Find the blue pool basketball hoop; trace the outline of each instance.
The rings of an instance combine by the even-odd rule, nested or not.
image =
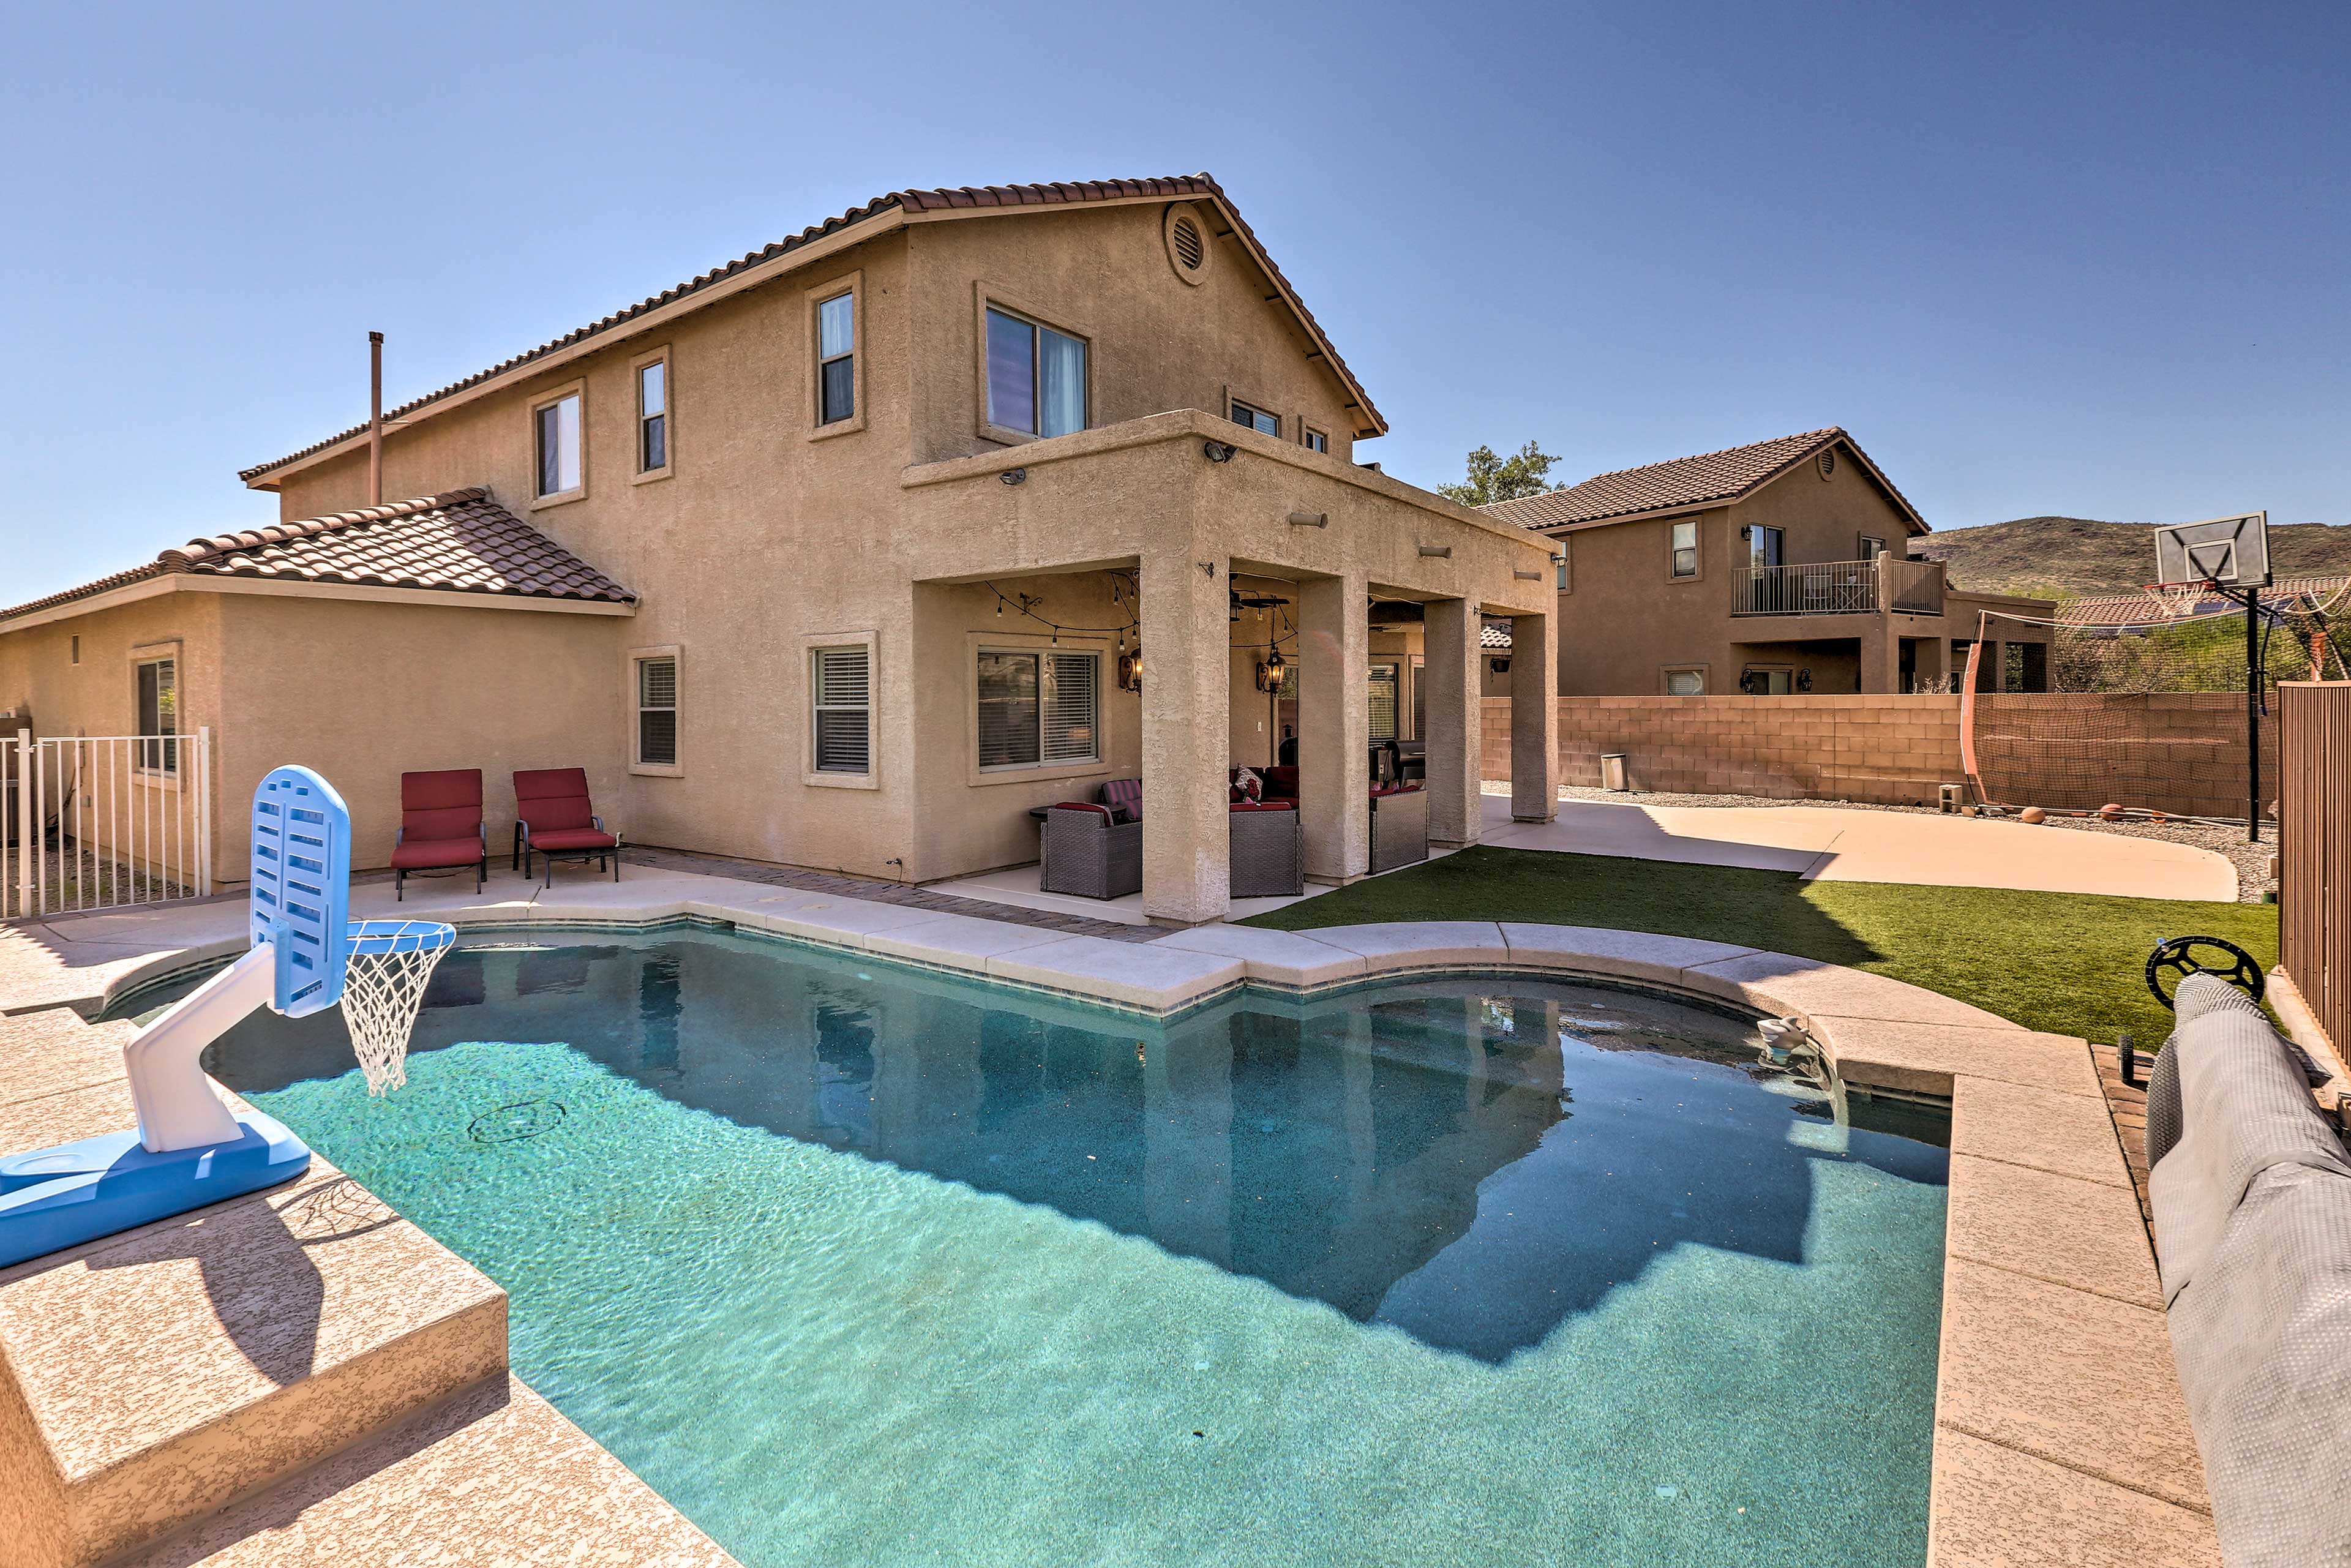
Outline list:
[[[455,940],[454,928],[434,922],[349,920],[350,816],[342,799],[311,769],[287,766],[265,777],[253,800],[250,949],[139,1032],[123,1052],[139,1127],[0,1159],[0,1267],[290,1180],[307,1169],[311,1153],[290,1131],[258,1111],[232,1113],[214,1092],[201,1067],[202,1051],[235,1024],[265,1007],[288,1017],[304,1017],[340,1004],[371,1094],[403,1084],[405,1049],[429,975]]]

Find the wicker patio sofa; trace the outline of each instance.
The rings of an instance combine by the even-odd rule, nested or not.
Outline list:
[[[1268,799],[1254,802],[1234,802],[1229,805],[1228,844],[1229,895],[1236,898],[1302,894],[1302,819],[1294,800]]]
[[[1142,889],[1143,826],[1140,821],[1120,822],[1113,808],[1099,803],[1065,802],[1048,808],[1040,833],[1040,891],[1108,900],[1137,893]]]
[[[1376,873],[1427,860],[1427,793],[1419,784],[1404,784],[1371,790],[1370,872]]]

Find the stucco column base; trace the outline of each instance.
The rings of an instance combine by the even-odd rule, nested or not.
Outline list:
[[[1300,590],[1300,790],[1305,843],[1305,873],[1310,879],[1340,886],[1369,872],[1368,578],[1352,571],[1344,576],[1306,580]]]
[[[1188,925],[1221,919],[1229,908],[1228,767],[1230,682],[1227,563],[1223,556],[1196,557],[1187,535],[1144,555],[1141,568],[1141,643],[1147,650],[1142,690],[1142,750],[1144,794],[1144,913],[1152,923]]]
[[[1558,712],[1559,650],[1556,616],[1519,615],[1512,619],[1511,699],[1511,810],[1515,822],[1549,822],[1555,819],[1558,807]]]
[[[1429,793],[1427,824],[1431,844],[1452,848],[1477,842],[1482,832],[1481,772],[1482,701],[1479,693],[1480,635],[1483,621],[1475,605],[1461,598],[1429,601],[1425,607],[1425,787]]]

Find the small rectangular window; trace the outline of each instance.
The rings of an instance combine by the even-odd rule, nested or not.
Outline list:
[[[174,775],[177,771],[177,724],[176,659],[163,658],[139,662],[136,668],[140,767],[148,771]]]
[[[990,306],[987,311],[987,423],[1008,430],[1050,437],[1085,429],[1088,424],[1086,358],[1087,343]]]
[[[1704,695],[1704,674],[1700,669],[1678,669],[1666,671],[1666,695],[1685,696]]]
[[[1059,765],[1099,760],[1101,754],[1099,703],[1100,655],[1093,653],[982,651],[977,656],[978,764],[984,768]]]
[[[1757,525],[1749,529],[1750,566],[1757,568],[1777,568],[1784,563],[1784,528]]]
[[[815,771],[862,775],[872,772],[872,699],[869,649],[863,645],[813,649],[811,680]]]
[[[660,656],[636,661],[638,681],[637,762],[647,765],[675,766],[678,755],[678,674],[675,656]]]
[[[1671,575],[1676,578],[1694,578],[1698,573],[1698,526],[1695,520],[1674,522],[1671,526]]]
[[[639,367],[637,373],[640,428],[639,451],[641,473],[653,473],[668,466],[665,361],[656,360]]]
[[[74,665],[78,665],[81,660],[80,637],[77,634],[69,637],[69,663]]]
[[[1398,665],[1393,663],[1374,663],[1369,667],[1368,678],[1370,737],[1374,741],[1398,739]]]
[[[850,291],[823,301],[817,306],[819,325],[819,424],[831,424],[855,417],[855,347],[854,293]]]
[[[1859,559],[1864,561],[1873,561],[1886,551],[1886,540],[1882,538],[1862,535],[1859,539]]]
[[[1554,560],[1556,591],[1562,593],[1572,592],[1571,557],[1571,545],[1569,538],[1563,537],[1554,540],[1556,550]]]
[[[1308,427],[1301,427],[1301,444],[1311,450],[1320,453],[1327,454],[1329,450],[1328,438],[1325,433]]]
[[[1278,435],[1280,431],[1280,419],[1278,415],[1234,399],[1230,405],[1230,416],[1233,422],[1265,434]]]
[[[580,397],[575,392],[543,405],[536,411],[538,471],[538,496],[545,497],[576,491],[581,487],[580,436]]]

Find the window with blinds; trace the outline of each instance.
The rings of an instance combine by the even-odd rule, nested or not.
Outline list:
[[[1398,666],[1392,663],[1374,663],[1369,667],[1369,730],[1371,738],[1376,740],[1398,739]]]
[[[638,690],[637,762],[647,765],[674,767],[677,761],[677,661],[673,655],[637,660]]]
[[[1055,766],[1100,760],[1100,656],[1098,653],[984,651],[977,654],[977,718],[978,764],[983,768]]]
[[[813,755],[817,772],[864,775],[872,771],[872,709],[871,650],[865,645],[812,650]]]

